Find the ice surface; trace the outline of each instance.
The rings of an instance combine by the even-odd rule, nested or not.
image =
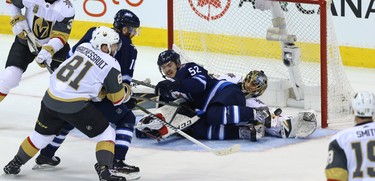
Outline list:
[[[141,167],[141,180],[154,181],[173,181],[177,180],[192,181],[250,181],[311,181],[324,180],[324,170],[327,154],[327,148],[330,136],[323,136],[333,134],[328,130],[321,130],[320,134],[315,134],[312,139],[300,141],[273,139],[263,140],[259,143],[245,142],[243,139],[232,143],[240,143],[243,147],[241,152],[228,156],[218,157],[198,147],[189,141],[178,138],[171,139],[169,143],[157,143],[150,140],[143,142],[135,138],[133,147],[129,150],[126,163]],[[0,105],[0,167],[3,168],[15,155],[21,142],[33,130],[39,109],[41,99],[48,85],[49,72],[32,63],[24,74],[23,79],[18,87],[13,90]],[[70,135],[57,153],[62,160],[61,164],[56,169],[39,171],[30,170],[34,164],[34,158],[23,166],[19,175],[15,176],[4,175],[0,169],[0,180],[52,180],[56,181],[77,180],[82,181],[87,180],[98,180],[94,169],[95,159],[95,143],[87,140],[83,140]],[[138,47],[138,58],[136,66],[135,76],[138,80],[151,79],[151,83],[155,83],[162,79],[156,65],[157,56],[164,49],[147,47]],[[375,92],[375,69],[345,67],[346,72],[354,90],[367,90]],[[0,71],[3,71],[9,49],[15,37],[8,35],[0,35]],[[221,148],[230,146],[232,142],[210,142],[204,142],[213,148]],[[339,128],[351,126],[345,125]]]

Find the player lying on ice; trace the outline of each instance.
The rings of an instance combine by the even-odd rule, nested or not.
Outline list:
[[[156,110],[155,114],[160,118],[183,130],[192,136],[198,139],[216,140],[247,139],[254,141],[263,137],[266,133],[273,136],[284,138],[292,138],[296,137],[303,138],[307,137],[315,131],[317,125],[315,112],[301,112],[295,117],[279,115],[281,110],[277,110],[276,114],[270,114],[269,108],[256,97],[261,96],[267,87],[267,76],[261,71],[252,71],[247,74],[244,80],[240,77],[221,76],[217,79],[207,73],[203,67],[191,62],[185,64],[181,64],[180,55],[172,50],[167,50],[159,54],[158,63],[161,74],[167,79],[158,83],[156,87],[156,93],[160,96],[161,100],[180,103],[181,107],[175,107],[166,105]],[[137,124],[136,136],[139,138],[150,137],[161,139],[165,139],[176,132],[164,126],[157,119],[153,119],[151,115],[146,115]]]

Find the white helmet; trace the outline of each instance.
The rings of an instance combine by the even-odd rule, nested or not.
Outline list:
[[[99,26],[93,31],[92,36],[91,43],[95,49],[100,50],[101,50],[101,46],[104,44],[108,46],[109,52],[108,54],[112,53],[111,52],[111,45],[116,44],[118,44],[118,48],[113,52],[113,56],[115,54],[118,49],[120,49],[121,45],[121,41],[118,32],[115,32],[117,31],[113,29],[105,26]]]
[[[357,93],[356,93],[353,99],[352,98],[351,108],[355,116],[362,117],[370,117],[374,116],[375,110],[375,95],[372,93],[366,91],[362,91]]]

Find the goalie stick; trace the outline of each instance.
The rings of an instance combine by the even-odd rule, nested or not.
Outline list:
[[[30,36],[28,32],[24,30],[23,32],[26,38],[27,42],[29,48],[31,53],[35,55],[36,55],[40,52],[39,51],[35,43],[30,37]],[[49,72],[50,73],[51,73],[52,75],[53,71],[49,65],[45,62],[42,64],[44,64]]]
[[[135,106],[138,108],[147,114],[148,114],[153,118],[159,121],[164,125],[172,129],[185,138],[199,146],[214,154],[218,156],[222,156],[232,154],[237,152],[240,151],[240,145],[238,144],[233,145],[230,147],[223,149],[219,149],[221,150],[214,149],[206,145],[192,137],[187,134],[181,130],[177,128],[165,121],[164,121],[157,117],[157,116],[141,106],[137,105]]]

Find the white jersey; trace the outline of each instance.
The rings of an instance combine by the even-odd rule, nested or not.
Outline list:
[[[61,111],[60,107],[64,105],[71,105],[64,109],[67,112],[72,112],[76,111],[84,106],[85,102],[95,99],[99,96],[100,91],[104,88],[107,94],[108,99],[112,101],[116,105],[121,104],[124,99],[124,89],[122,85],[122,79],[120,71],[120,66],[116,59],[108,54],[95,50],[90,43],[84,43],[77,47],[75,53],[70,58],[66,60],[51,74],[50,81],[50,86],[43,100],[48,107],[57,111]],[[73,104],[77,106],[72,106]]]
[[[36,42],[39,47],[49,42],[50,38],[59,38],[64,45],[67,41],[71,30],[71,25],[75,15],[75,12],[72,3],[68,0],[58,0],[52,4],[46,3],[45,0],[7,0],[7,7],[11,16],[14,16],[21,13],[21,9],[25,8],[25,16],[30,29],[34,34],[36,38]]]
[[[375,122],[371,122],[369,123],[363,124],[341,131],[331,138],[331,141],[329,145],[329,151],[328,160],[326,168],[326,175],[327,179],[332,179],[354,181],[371,181],[375,180]]]

